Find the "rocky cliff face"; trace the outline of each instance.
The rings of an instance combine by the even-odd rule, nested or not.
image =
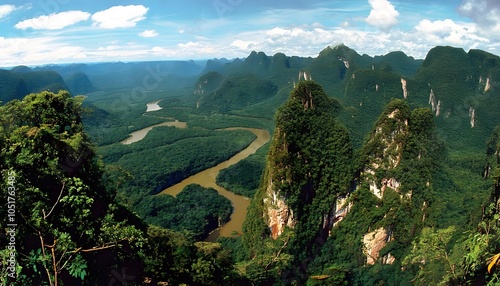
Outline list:
[[[264,206],[267,211],[267,224],[271,233],[271,237],[275,239],[283,233],[286,227],[292,228],[295,226],[296,222],[294,218],[293,211],[286,203],[285,198],[280,194],[280,190],[276,189],[271,178],[269,178],[266,190],[266,195],[263,200]]]
[[[393,100],[388,104],[362,148],[362,166],[359,175],[357,188],[353,193],[338,201],[334,226],[341,226],[345,217],[349,217],[350,212],[366,211],[364,219],[370,222],[362,234],[363,253],[366,257],[365,264],[372,265],[377,263],[386,264],[393,264],[396,259],[391,252],[385,252],[381,256],[381,250],[385,248],[389,242],[401,240],[413,232],[416,225],[425,222],[426,213],[428,205],[426,198],[426,190],[432,187],[427,166],[431,154],[433,122],[434,113],[427,109],[416,109],[412,111],[404,100]],[[364,202],[362,210],[357,207],[360,194],[365,190],[374,196],[370,203]],[[394,222],[407,219],[402,217],[407,210],[404,206],[411,205],[413,209],[406,215],[415,217],[400,225]],[[373,212],[379,214],[372,217],[367,215]]]
[[[333,117],[337,103],[327,96],[319,85],[312,81],[300,81],[292,92],[287,102],[278,110],[276,118],[276,127],[268,155],[268,160],[262,185],[252,203],[258,213],[249,212],[248,217],[257,216],[261,218],[268,230],[269,238],[275,240],[287,232],[293,232],[295,239],[289,245],[291,249],[299,249],[308,254],[318,238],[326,238],[332,226],[347,212],[348,206],[341,198],[347,194],[352,176],[350,164],[352,160],[352,149],[348,133]]]
[[[407,81],[403,78],[401,78],[401,81],[403,93],[403,96],[406,100],[408,96],[407,85]]]
[[[371,192],[381,200],[386,188],[389,187],[397,191],[399,190],[400,183],[393,177],[385,177],[381,178],[375,174],[380,170],[390,171],[396,168],[401,160],[404,140],[408,132],[408,122],[409,110],[405,107],[395,107],[392,109],[387,109],[387,112],[380,118],[375,130],[371,136],[371,140],[366,145],[374,147],[373,152],[370,156],[371,158],[362,172],[361,177],[369,184]]]
[[[378,199],[382,200],[388,187],[397,193],[400,193],[401,182],[393,176],[389,175],[398,167],[402,159],[404,146],[409,132],[409,127],[410,111],[407,105],[401,101],[397,101],[387,108],[378,121],[374,131],[366,144],[369,158],[364,169],[361,173],[361,181],[367,182],[370,190]],[[374,265],[380,257],[383,263],[392,264],[395,258],[389,253],[381,258],[378,252],[385,247],[387,243],[393,239],[391,230],[387,227],[381,227],[373,231],[366,233],[363,238],[364,252],[367,258],[366,263],[369,265]]]
[[[363,239],[364,251],[367,258],[366,263],[368,265],[374,265],[378,261],[380,252],[386,245],[386,244],[392,240],[391,232],[384,228],[380,228],[366,234]],[[391,264],[395,261],[395,257],[389,253],[383,257],[381,263],[384,264]]]

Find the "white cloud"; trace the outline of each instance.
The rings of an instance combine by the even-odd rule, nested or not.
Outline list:
[[[87,57],[84,48],[61,43],[61,39],[54,37],[15,38],[4,38],[0,37],[0,49],[3,51],[0,54],[0,66],[34,65],[39,64],[66,62],[73,62],[78,59],[83,60]]]
[[[240,50],[247,51],[251,50],[248,48],[250,47],[254,44],[252,42],[240,40],[234,40],[230,45]]]
[[[142,5],[135,5],[123,6],[114,6],[106,10],[100,11],[92,15],[92,20],[94,21],[94,25],[104,29],[127,28],[136,26],[137,22],[144,20],[146,18],[145,16],[149,8],[145,7]]]
[[[478,29],[482,34],[495,37],[500,40],[500,2],[497,0],[464,0],[458,10],[461,14],[466,16],[470,18],[478,25]]]
[[[16,6],[7,4],[3,5],[0,5],[0,19],[1,19],[7,16],[11,13],[16,10]]]
[[[88,20],[91,14],[81,11],[65,11],[67,12],[55,13],[49,15],[45,15],[35,18],[28,19],[20,22],[15,25],[15,28],[25,30],[29,28],[36,29],[46,29],[53,30],[62,29],[68,26],[78,23],[78,22]]]
[[[369,16],[365,20],[368,24],[376,27],[382,30],[388,30],[398,23],[398,19],[399,13],[394,7],[388,0],[369,0],[370,5],[372,6],[372,11],[371,9]]]
[[[469,46],[475,45],[476,47],[481,42],[486,43],[490,41],[487,38],[481,37],[477,34],[476,24],[472,23],[457,23],[449,19],[432,21],[425,19],[418,22],[420,23],[414,28],[419,32],[431,43],[438,45],[442,44],[443,40],[447,44],[460,46],[464,45]]]
[[[139,36],[147,38],[151,38],[156,37],[160,34],[156,31],[154,30],[146,30],[142,32],[139,35]]]

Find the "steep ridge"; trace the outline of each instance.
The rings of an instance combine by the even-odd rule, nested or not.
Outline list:
[[[51,71],[34,71],[27,67],[23,66],[23,67],[14,68],[11,70],[0,70],[0,101],[5,102],[14,99],[21,99],[28,94],[44,91],[48,91],[57,92],[61,90],[69,90],[69,89],[62,77],[57,72]]]
[[[285,252],[295,254],[298,260],[312,253],[318,246],[315,240],[326,238],[332,225],[332,218],[335,212],[335,199],[347,193],[350,185],[352,149],[347,131],[334,117],[338,110],[338,103],[327,96],[320,85],[312,81],[301,81],[296,86],[285,105],[278,110],[276,117],[276,127],[268,156],[268,160],[261,186],[252,202],[247,219],[243,227],[250,252],[264,251],[254,244],[262,235],[271,240],[285,240],[287,245]]]
[[[277,87],[272,81],[261,78],[251,74],[235,75],[227,78],[223,78],[217,73],[208,73],[200,79],[194,93],[200,95],[196,104],[197,112],[206,113],[228,113],[232,111],[241,109],[247,106],[261,102],[275,95],[277,91]],[[206,88],[209,93],[204,93]]]
[[[341,260],[353,267],[361,267],[365,265],[389,265],[396,281],[406,281],[405,273],[402,269],[403,261],[411,243],[417,237],[424,225],[431,224],[430,220],[432,205],[435,196],[433,187],[440,184],[440,178],[436,174],[442,173],[440,166],[444,151],[435,133],[433,114],[429,108],[418,108],[411,110],[408,104],[403,99],[395,99],[388,104],[369,135],[359,153],[355,189],[345,197],[337,198],[337,214],[333,219],[335,223],[330,236],[323,247],[324,251],[310,266],[310,274],[323,273],[332,267],[338,267]]]

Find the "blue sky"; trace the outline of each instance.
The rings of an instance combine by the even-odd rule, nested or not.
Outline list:
[[[326,1],[256,0],[190,0],[172,1],[166,0],[146,1],[89,0],[85,1],[61,0],[14,1],[0,1],[0,66],[39,65],[54,63],[195,59],[246,57],[252,50],[264,52],[270,56],[280,51],[288,55],[315,56],[325,47],[342,43],[354,49],[361,54],[382,55],[391,51],[400,50],[417,58],[424,58],[428,50],[437,45],[449,45],[468,49],[476,48],[500,55],[500,1],[496,0],[377,0]]]

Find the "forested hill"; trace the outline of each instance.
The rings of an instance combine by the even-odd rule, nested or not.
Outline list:
[[[327,47],[314,58],[291,57],[280,53],[270,56],[260,52],[252,52],[246,59],[229,62],[213,60],[208,62],[194,91],[198,98],[196,102],[196,111],[201,112],[254,115],[272,118],[270,110],[275,110],[286,101],[288,95],[298,81],[306,79],[311,79],[321,84],[328,95],[336,97],[344,108],[340,116],[344,119],[351,132],[354,146],[361,146],[364,136],[370,129],[385,105],[393,98],[403,98],[413,107],[430,107],[436,118],[437,134],[454,149],[463,150],[473,146],[477,147],[476,151],[483,150],[485,140],[500,121],[500,113],[496,112],[500,99],[498,86],[500,79],[500,57],[477,49],[466,52],[462,49],[445,46],[432,48],[424,60],[418,60],[408,56],[401,52],[391,52],[386,55],[373,57],[362,55],[344,45],[333,47]],[[244,90],[255,89],[255,85],[260,85],[257,79],[261,79],[263,85],[269,87],[259,92],[263,96],[250,98],[246,96]],[[220,93],[229,93],[233,95],[226,98]],[[210,88],[204,91],[204,85]]]
[[[493,179],[486,181],[481,177],[481,169],[471,170],[458,164],[469,160],[467,156],[457,159],[436,132],[435,115],[429,107],[412,107],[403,99],[392,99],[385,107],[359,149],[353,153],[348,131],[338,119],[338,102],[329,100],[320,85],[312,81],[301,81],[296,86],[283,106],[277,110],[276,126],[261,184],[250,206],[241,243],[246,252],[246,259],[239,261],[236,266],[248,280],[260,285],[306,282],[311,285],[421,285],[427,283],[434,285],[468,285],[491,279],[486,272],[496,273],[495,265],[500,264],[500,253],[488,261],[488,257],[500,251],[495,240],[498,236],[498,228],[491,225],[492,219],[498,218],[498,154],[500,129],[496,128],[488,143],[485,177]],[[477,156],[485,158],[484,151]],[[484,210],[481,216],[481,202]]]
[[[500,186],[500,58],[484,51],[442,47],[433,48],[422,61],[399,52],[373,57],[362,55],[343,45],[325,48],[317,57],[301,57],[253,52],[243,59],[226,60],[80,64],[31,67],[22,66],[0,71],[0,187],[3,197],[12,196],[12,184],[16,189],[16,247],[18,262],[16,285],[107,285],[115,272],[131,279],[129,284],[210,285],[486,285],[500,282],[499,208]],[[272,134],[272,139],[253,154],[211,177],[232,192],[243,194],[251,201],[241,234],[238,229],[214,242],[201,242],[210,232],[231,219],[232,204],[214,189],[189,184],[175,197],[157,192],[228,159],[253,144],[254,134],[234,127],[257,128]],[[130,134],[156,125],[141,140],[131,144],[121,144]],[[0,255],[4,262],[12,255],[4,248]],[[0,221],[2,229],[8,229],[7,215]],[[2,235],[0,241],[7,246],[9,235]],[[8,206],[3,204],[0,211],[7,214]]]
[[[13,99],[21,99],[29,93],[34,93],[46,90],[56,92],[60,90],[70,90],[62,78],[57,72],[51,71],[36,72],[26,67],[18,67],[11,70],[0,70],[0,101],[5,103]]]
[[[35,67],[18,66],[10,69],[0,69],[0,101],[6,102],[13,99],[21,99],[28,94],[43,91],[57,92],[61,90],[68,90],[74,95],[84,95],[95,91],[125,90],[129,91],[134,88],[163,89],[169,89],[173,86],[186,85],[192,85],[205,66],[205,61],[157,61],[155,62],[138,62],[124,63],[120,62],[106,63],[79,64],[50,65]]]

